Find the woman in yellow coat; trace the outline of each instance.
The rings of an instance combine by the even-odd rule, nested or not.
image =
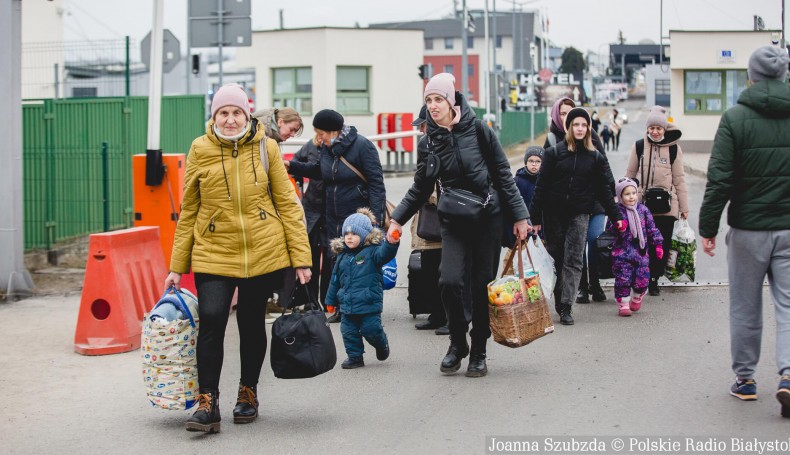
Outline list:
[[[295,267],[300,282],[305,283],[310,279],[311,255],[302,211],[282,161],[277,144],[273,139],[264,139],[264,128],[251,117],[247,95],[240,86],[229,83],[216,92],[211,105],[212,118],[205,134],[193,141],[188,157],[181,214],[176,231],[169,273],[164,286],[180,288],[181,274],[193,269],[198,294],[200,323],[196,354],[199,379],[198,409],[186,423],[187,431],[219,432],[220,428],[219,393],[218,389],[224,350],[223,344],[232,296],[238,287],[237,317],[240,339],[241,376],[236,406],[233,411],[235,423],[252,422],[258,415],[257,385],[266,352],[265,305],[273,290],[282,285],[284,267]],[[262,152],[268,156],[268,173],[264,164]]]

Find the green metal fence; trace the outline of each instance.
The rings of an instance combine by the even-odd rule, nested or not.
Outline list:
[[[119,98],[72,99],[27,101],[23,106],[24,231],[26,249],[51,247],[54,243],[77,236],[103,231],[107,220],[112,229],[132,226],[133,220],[132,155],[146,151],[148,103],[145,96]],[[204,132],[205,118],[205,101],[203,95],[163,97],[160,146],[166,153],[187,153],[192,140]],[[102,203],[107,190],[108,204]],[[105,147],[106,164],[102,159]]]
[[[502,122],[499,134],[500,142],[504,147],[530,139],[531,129],[530,111],[508,111],[502,113]],[[535,112],[534,134],[537,136],[548,130],[548,117],[546,111],[541,112]],[[473,108],[477,117],[482,119],[486,110],[479,108]]]

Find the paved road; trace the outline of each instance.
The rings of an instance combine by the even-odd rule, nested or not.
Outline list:
[[[613,301],[575,307],[576,326],[557,326],[557,332],[517,350],[489,343],[489,376],[477,379],[441,375],[437,367],[447,347],[448,338],[414,330],[404,287],[386,292],[383,319],[392,345],[392,357],[380,363],[369,352],[365,368],[349,371],[338,368],[316,379],[287,381],[273,378],[267,359],[260,382],[261,416],[253,425],[233,425],[231,415],[239,371],[236,324],[229,325],[221,390],[223,433],[211,436],[197,435],[182,430],[187,413],[151,409],[143,393],[139,354],[135,352],[99,357],[84,357],[71,352],[80,296],[39,298],[0,304],[1,388],[5,399],[0,425],[0,445],[3,453],[342,453],[346,454],[411,453],[486,453],[487,436],[543,437],[552,435],[679,438],[683,436],[787,438],[790,420],[779,417],[779,406],[773,396],[777,377],[774,362],[774,317],[767,291],[763,360],[757,371],[760,400],[742,403],[727,394],[733,376],[730,371],[726,287],[672,288],[653,300],[648,297],[642,311],[630,318],[618,318]],[[387,179],[389,194],[404,194],[407,179]],[[398,255],[404,283],[408,236]],[[332,325],[340,360],[344,358],[338,325]],[[622,144],[635,140],[636,131],[628,126]],[[635,108],[631,110],[633,128],[641,123]],[[623,150],[612,157],[625,157]]]

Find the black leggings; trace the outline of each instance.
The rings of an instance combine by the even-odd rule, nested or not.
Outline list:
[[[654,216],[654,221],[656,226],[663,238],[663,244],[664,254],[662,259],[657,259],[655,252],[655,248],[649,248],[650,262],[650,274],[651,278],[658,279],[663,275],[664,275],[669,252],[671,245],[671,239],[676,219],[672,216]]]
[[[473,326],[470,333],[473,349],[482,352],[486,352],[486,343],[491,334],[489,323],[487,284],[496,276],[501,248],[503,216],[500,214],[490,215],[474,223],[449,223],[442,220],[441,227],[442,244],[439,286],[442,303],[447,314],[451,338],[454,343],[464,344],[470,320]]]
[[[267,340],[265,315],[267,298],[271,297],[274,289],[282,286],[283,275],[281,270],[271,273],[249,278],[235,278],[195,272],[195,279],[199,303],[199,313],[200,319],[197,346],[197,362],[200,393],[205,393],[218,390],[224,355],[224,340],[233,294],[238,286],[237,312],[236,316],[240,338],[241,383],[248,387],[253,387],[257,385],[267,348]]]

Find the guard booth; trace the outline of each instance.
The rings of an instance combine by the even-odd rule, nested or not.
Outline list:
[[[415,139],[413,135],[408,137],[396,138],[377,141],[379,149],[386,154],[386,162],[382,167],[385,172],[395,172],[412,171],[415,169],[416,161],[413,157],[413,153],[415,149]],[[377,117],[377,131],[378,135],[393,133],[412,131],[414,128],[411,124],[413,120],[413,113],[380,113]]]

